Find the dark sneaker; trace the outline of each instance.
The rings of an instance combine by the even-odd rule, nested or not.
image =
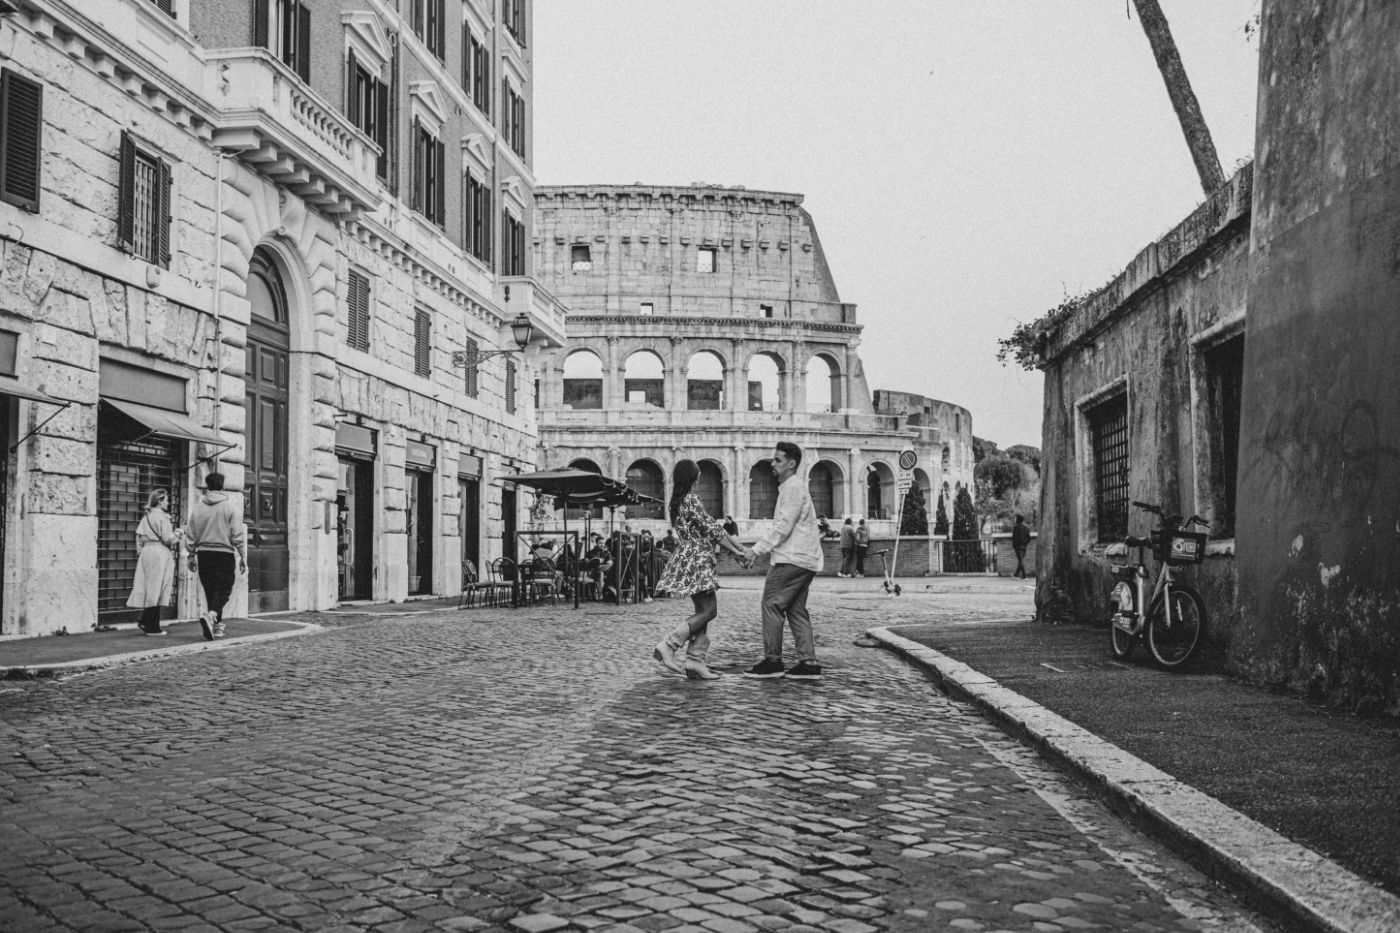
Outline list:
[[[804,679],[817,679],[821,677],[822,673],[820,665],[806,661],[801,661],[785,672],[785,676],[789,678]]]
[[[743,676],[750,678],[779,678],[784,676],[785,672],[781,660],[765,659],[744,672]]]
[[[208,613],[203,613],[199,619],[201,628],[204,639],[212,641],[215,636],[214,630]]]

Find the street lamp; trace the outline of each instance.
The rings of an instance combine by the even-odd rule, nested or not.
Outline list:
[[[509,349],[496,349],[485,351],[478,351],[473,354],[468,351],[453,351],[452,356],[452,366],[475,370],[484,362],[498,356],[508,355],[517,351]],[[511,323],[512,334],[519,350],[523,351],[533,337],[533,326],[525,313],[519,313]]]

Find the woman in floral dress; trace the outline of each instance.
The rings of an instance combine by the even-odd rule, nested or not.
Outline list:
[[[691,679],[708,680],[719,678],[704,664],[709,645],[708,625],[717,615],[717,587],[716,565],[719,548],[724,548],[742,559],[744,555],[742,545],[724,531],[721,522],[709,516],[692,490],[699,476],[699,467],[689,459],[678,461],[673,471],[673,488],[669,503],[669,516],[680,543],[654,588],[675,596],[691,596],[695,612],[656,646],[653,657],[671,671],[684,674]],[[677,658],[677,652],[688,644],[684,663]]]

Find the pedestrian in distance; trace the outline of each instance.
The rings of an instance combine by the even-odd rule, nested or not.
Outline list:
[[[764,658],[744,673],[745,677],[772,678],[819,679],[822,672],[817,660],[813,631],[806,603],[811,582],[823,566],[821,538],[814,507],[806,485],[796,477],[803,451],[795,444],[784,441],[777,443],[771,466],[780,486],[773,523],[767,535],[745,551],[746,560],[752,561],[765,554],[770,558],[761,604]],[[782,663],[784,622],[792,631],[798,663],[785,671]]]
[[[739,527],[736,521],[731,516],[725,515],[723,524],[724,532],[732,537],[738,538],[739,533]]]
[[[140,608],[142,612],[138,625],[141,632],[148,636],[166,636],[161,624],[161,610],[172,603],[176,562],[175,553],[179,540],[179,535],[167,513],[169,497],[165,490],[153,490],[148,497],[145,513],[135,531],[138,558],[132,590],[127,602],[128,608]]]
[[[674,466],[672,493],[668,504],[671,523],[679,538],[677,550],[657,582],[657,589],[673,596],[691,596],[694,612],[655,647],[653,657],[668,669],[696,680],[711,680],[720,677],[705,665],[709,646],[708,626],[717,614],[717,553],[722,548],[745,560],[745,549],[731,536],[725,533],[721,522],[709,516],[692,490],[701,472],[693,460],[683,459]],[[683,647],[687,652],[683,662],[676,656]]]
[[[846,517],[840,531],[840,546],[842,557],[842,564],[837,576],[845,578],[853,577],[855,570],[855,531],[851,518]]]
[[[1013,576],[1018,578],[1025,579],[1027,575],[1024,565],[1024,560],[1031,537],[1029,529],[1025,523],[1023,515],[1017,514],[1012,532],[1012,545],[1017,561],[1017,566]]]
[[[855,576],[862,579],[865,574],[865,560],[868,552],[870,541],[870,532],[865,519],[860,519],[855,534]]]
[[[205,477],[206,491],[192,509],[185,533],[185,542],[189,552],[189,569],[198,574],[206,599],[207,609],[199,618],[205,640],[224,638],[226,633],[223,611],[235,582],[235,557],[237,562],[237,574],[247,573],[246,530],[238,507],[224,492],[224,476],[212,471]]]
[[[668,553],[674,553],[678,547],[679,543],[674,534],[674,529],[668,529],[665,536],[659,543],[659,547],[664,551]]]

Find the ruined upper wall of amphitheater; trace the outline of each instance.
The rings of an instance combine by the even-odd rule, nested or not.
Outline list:
[[[686,187],[581,185],[537,187],[534,220],[534,271],[576,315],[693,315],[717,317],[790,319],[854,325],[856,306],[842,303],[824,255],[816,228],[797,194],[700,185]]]

